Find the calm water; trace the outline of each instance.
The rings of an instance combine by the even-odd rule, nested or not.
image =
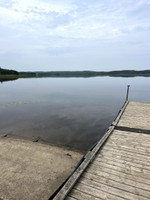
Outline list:
[[[62,145],[71,148],[85,151],[93,144],[102,137],[106,130],[113,120],[122,106],[124,102],[126,94],[126,87],[129,83],[131,86],[130,91],[129,100],[146,102],[150,102],[150,78],[139,77],[135,78],[123,78],[101,77],[96,77],[94,78],[55,78],[21,79],[14,81],[5,82],[0,85],[0,135],[8,134],[9,137],[21,137],[21,138],[33,140],[39,137],[39,141],[57,145]]]

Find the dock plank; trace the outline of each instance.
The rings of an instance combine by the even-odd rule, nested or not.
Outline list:
[[[94,188],[92,184],[88,186],[88,185],[78,182],[77,186],[76,184],[75,187],[75,188],[82,192],[84,192],[91,195],[93,197],[91,198],[96,197],[102,199],[109,199],[116,200],[120,200],[125,199],[119,196],[117,196],[108,192],[107,193],[105,189],[104,191],[102,190],[98,187],[99,188]]]
[[[131,166],[136,167],[140,169],[145,169],[150,171],[150,167],[149,165],[145,165],[147,164],[145,160],[145,163],[141,162],[142,163],[137,162],[137,160],[134,160],[127,157],[125,160],[124,158],[120,156],[121,157],[117,156],[114,156],[114,154],[107,154],[107,156],[105,156],[99,155],[96,159],[97,161],[101,161],[104,160],[105,162],[106,163],[110,161],[112,161],[116,163],[118,162],[119,163],[131,165]],[[115,157],[112,157],[113,156]]]
[[[105,181],[107,185],[108,184],[112,184],[115,186],[113,187],[125,188],[123,189],[127,188],[129,192],[133,191],[133,193],[141,193],[142,196],[150,197],[149,185],[148,185],[144,183],[140,183],[134,180],[128,179],[127,177],[123,177],[105,172],[103,171],[102,170],[97,172],[93,170],[94,171],[90,170],[91,171],[86,171],[86,176],[85,174],[81,175],[84,177],[84,176],[90,179],[97,180],[95,181],[101,182]]]
[[[105,156],[105,157],[107,156],[112,158],[113,157],[114,159],[117,158],[124,161],[129,161],[134,163],[141,164],[145,166],[149,166],[148,167],[150,166],[150,162],[146,161],[148,160],[143,159],[140,157],[138,157],[138,158],[132,155],[124,153],[125,152],[120,152],[116,151],[118,152],[109,150],[105,151],[101,152],[102,153],[97,156],[100,158]]]
[[[114,152],[119,154],[123,154],[128,156],[128,155],[138,159],[141,160],[147,160],[148,164],[150,162],[150,158],[149,155],[147,155],[141,154],[136,151],[134,151],[134,152],[127,149],[122,148],[124,149],[119,148],[121,149],[119,149],[112,146],[105,146],[103,149],[103,151],[109,151]]]
[[[138,152],[138,154],[145,155],[146,155],[146,156],[150,154],[150,150],[147,148],[143,148],[133,145],[127,144],[129,145],[125,144],[120,144],[122,143],[117,144],[113,142],[108,142],[107,144],[108,148],[109,146],[117,149],[123,149],[134,153]]]
[[[111,174],[118,175],[119,177],[119,175],[129,179],[143,183],[149,184],[150,186],[150,181],[148,177],[144,176],[145,177],[141,176],[138,175],[141,175],[137,173],[133,171],[134,172],[124,169],[123,169],[119,167],[111,165],[104,163],[103,163],[100,165],[95,165],[93,162],[91,166],[89,166],[88,170],[92,169],[96,171],[98,171],[102,170],[106,171]]]
[[[121,190],[126,191],[128,195],[130,193],[135,195],[139,195],[145,197],[150,198],[150,191],[148,191],[138,188],[137,187],[128,185],[124,183],[117,182],[116,180],[111,180],[109,177],[105,178],[107,177],[103,177],[101,176],[100,178],[95,175],[88,173],[87,174],[82,176],[83,177],[86,179],[90,180],[88,181],[94,180],[95,182],[103,184],[108,186],[111,187]]]
[[[66,200],[76,200],[76,198],[68,196]]]
[[[94,166],[94,167],[99,169],[101,167],[107,167],[114,170],[125,173],[129,175],[134,175],[132,176],[139,177],[145,179],[146,182],[148,180],[149,182],[150,176],[149,174],[145,174],[141,172],[135,170],[134,168],[126,166],[123,167],[123,165],[121,166],[114,165],[109,163],[99,162],[94,162],[92,166]]]
[[[94,200],[98,200],[102,198],[98,198],[90,194],[86,193],[84,193],[84,190],[82,191],[75,189],[73,189],[69,195],[70,195],[70,197],[80,200],[86,199],[87,200],[92,200],[90,199]],[[66,200],[69,200],[67,197]]]
[[[118,124],[118,126],[123,126],[131,128],[135,128],[144,129],[150,130],[150,103],[133,102],[130,102],[128,105],[127,109],[126,107],[126,112],[124,112],[124,114],[121,118]]]
[[[92,188],[100,190],[118,197],[125,198],[125,199],[127,198],[131,200],[139,199],[139,193],[137,190],[135,195],[132,190],[132,193],[130,192],[129,191],[126,185],[124,185],[124,188],[117,187],[119,188],[114,187],[114,186],[112,183],[109,187],[108,183],[104,182],[102,183],[97,181],[97,179],[95,180],[89,179],[85,176],[86,177],[82,177],[79,181],[79,183],[84,184],[82,185],[90,186]],[[140,200],[146,200],[150,199],[148,197],[140,196]],[[80,187],[80,186],[81,185],[77,186]]]
[[[121,137],[117,136],[119,137],[115,136],[117,137],[111,138],[112,139],[108,141],[110,142],[123,144],[122,143],[124,144],[136,146],[136,145],[140,147],[138,148],[150,148],[150,141],[146,142],[145,140],[143,144],[143,140],[140,141],[139,139],[138,141],[133,138],[130,138],[126,136],[124,137],[119,136]]]
[[[150,200],[150,134],[148,134],[150,130],[150,103],[126,102],[125,106],[121,110],[116,119],[111,125],[109,134],[106,140],[101,141],[101,145],[99,146],[99,150],[95,152],[88,164],[88,165],[83,171],[75,182],[69,190],[64,192],[65,194],[62,199],[71,200],[90,200],[103,200],[107,199],[112,200]],[[58,200],[58,196],[53,200]],[[86,162],[87,156],[83,162]],[[65,191],[63,190],[61,190],[60,193]]]
[[[149,141],[150,141],[149,134],[143,134],[136,132],[136,134],[132,133],[128,131],[124,131],[126,132],[122,131],[121,132],[118,130],[114,130],[113,135],[112,133],[111,138],[118,136],[119,136],[119,138],[123,136],[127,138],[125,139],[129,139],[133,137],[135,140],[145,139]]]

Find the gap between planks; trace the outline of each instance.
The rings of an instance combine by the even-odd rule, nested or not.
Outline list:
[[[149,155],[150,155],[149,153],[145,152],[140,152],[142,151],[137,152],[134,148],[132,148],[125,146],[121,145],[123,146],[120,145],[108,144],[107,145],[103,147],[103,150],[110,148],[114,150],[123,151],[127,152],[128,154],[128,152],[136,155],[137,153],[139,155],[147,158],[150,159]]]
[[[116,141],[111,141],[111,140],[107,142],[106,146],[112,146],[116,148],[122,148],[135,151],[141,154],[145,154],[148,155],[146,154],[150,155],[150,151],[149,148],[144,148],[138,145],[134,145],[129,143],[127,144],[123,143],[125,142],[120,142],[116,143]]]
[[[143,165],[148,168],[150,167],[150,162],[148,162],[144,159],[141,159],[131,155],[127,155],[124,153],[119,152],[119,153],[108,151],[103,151],[105,152],[100,152],[102,153],[98,155],[97,158],[103,158],[103,157],[112,159],[115,158],[113,159],[118,159],[118,161],[122,160],[123,161],[128,161],[132,163],[139,164]]]
[[[91,189],[91,193],[93,189],[98,189],[96,190],[102,191],[108,194],[108,193],[115,196],[115,197],[126,198],[124,199],[134,200],[139,198],[139,195],[136,195],[132,193],[125,191],[121,189],[115,188],[111,186],[106,185],[95,181],[94,180],[90,180],[85,178],[81,178],[78,183],[75,187],[76,188],[77,188],[82,191],[81,189],[81,185],[82,187],[87,186]],[[140,200],[148,200],[149,198],[141,196],[140,195]]]
[[[101,155],[102,154],[103,155],[104,154],[108,152],[112,154],[113,153],[114,154],[121,155],[132,158],[143,161],[143,162],[146,161],[147,161],[148,164],[150,161],[150,157],[144,156],[145,155],[140,155],[137,153],[138,154],[135,153],[123,150],[119,150],[114,148],[108,147],[110,148],[104,147],[106,148],[103,148],[99,154],[99,155],[96,156],[98,156]]]
[[[144,144],[142,139],[142,141],[138,141],[134,139],[135,140],[132,140],[128,138],[122,138],[121,136],[119,137],[109,138],[108,142],[122,143],[125,144],[134,145],[132,146],[137,145],[142,148],[150,148],[150,142],[147,142],[147,144],[144,140]]]
[[[124,184],[135,188],[140,189],[147,192],[150,192],[150,187],[149,185],[144,183],[138,182],[134,180],[126,178],[126,176],[120,176],[119,174],[117,175],[118,174],[107,173],[107,169],[105,170],[98,171],[94,171],[94,169],[91,169],[87,171],[86,172],[87,175],[95,176],[98,178],[96,179],[101,179],[101,177],[108,179],[112,181],[114,181],[120,184],[121,184],[125,185]],[[83,175],[84,177],[84,174]]]
[[[148,170],[148,173],[144,173],[140,171],[140,169],[133,167],[128,166],[126,165],[122,165],[121,163],[121,165],[117,163],[117,165],[115,164],[112,163],[114,162],[110,162],[108,163],[95,161],[95,162],[92,163],[92,165],[98,168],[99,167],[103,167],[107,165],[108,165],[112,168],[122,172],[125,172],[127,174],[131,174],[135,176],[141,177],[147,180],[150,180],[150,174]]]
[[[120,156],[121,157],[117,156],[119,157],[113,155],[113,154],[111,155],[107,154],[105,155],[101,155],[97,156],[95,160],[100,161],[106,160],[105,161],[105,162],[109,161],[113,161],[117,163],[117,162],[119,163],[131,165],[131,166],[139,168],[149,170],[150,172],[150,166],[148,165],[144,165],[147,163],[142,163],[144,162],[140,163],[136,162],[136,160],[130,159],[124,159]]]
[[[107,186],[122,190],[133,194],[136,195],[140,195],[144,197],[150,198],[150,191],[144,190],[133,186],[127,185],[128,184],[118,182],[114,180],[111,180],[108,176],[107,178],[102,176],[100,177],[95,176],[97,175],[93,175],[89,173],[85,173],[87,174],[83,174],[82,177],[89,180],[90,181],[92,180],[99,183],[107,185]]]
[[[91,195],[86,193],[82,191],[82,192],[76,189],[72,189],[68,196],[74,198],[78,200],[102,200],[102,198],[99,198],[92,196]],[[65,200],[69,200],[67,197]]]
[[[94,199],[92,198],[95,197],[101,199],[106,199],[117,200],[121,200],[123,199],[128,200],[125,198],[123,198],[119,196],[112,194],[109,192],[104,191],[99,188],[93,188],[85,184],[80,183],[78,182],[74,187],[74,188],[82,193],[88,194],[92,196],[94,197],[91,198]]]
[[[140,182],[145,184],[150,185],[150,180],[142,177],[138,177],[137,175],[129,173],[125,173],[127,172],[124,170],[122,170],[118,167],[106,164],[101,165],[103,166],[98,166],[98,167],[93,164],[92,166],[91,164],[87,170],[89,172],[95,170],[95,173],[97,173],[102,170],[103,171],[107,173],[115,175],[121,177],[135,181],[140,183]]]
[[[144,169],[129,165],[128,163],[121,163],[110,160],[108,161],[109,160],[104,160],[98,159],[100,160],[95,160],[93,163],[93,164],[98,165],[103,165],[104,162],[104,164],[108,164],[110,165],[119,167],[125,170],[127,170],[127,172],[133,171],[133,173],[135,172],[140,173],[138,174],[142,176],[142,174],[144,178],[146,176],[150,177],[150,170]]]

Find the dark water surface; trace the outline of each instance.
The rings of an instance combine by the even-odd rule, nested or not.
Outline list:
[[[129,83],[131,85],[130,90],[129,100],[144,102],[150,102],[150,78],[139,77],[131,78],[96,77],[94,78],[45,78],[25,79],[21,79],[14,81],[5,82],[0,85],[0,135],[8,135],[8,137],[16,137],[33,140],[39,137],[39,142],[45,142],[56,145],[61,145],[66,147],[85,151],[98,140],[102,137],[108,127],[114,119],[125,101],[126,93],[126,88]]]

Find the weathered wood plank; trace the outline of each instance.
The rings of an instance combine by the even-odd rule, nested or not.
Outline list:
[[[134,145],[132,146],[136,145],[141,148],[146,148],[146,149],[150,148],[150,141],[146,143],[146,141],[141,140],[143,141],[138,141],[134,139],[133,139],[128,138],[127,140],[127,136],[123,138],[124,137],[115,136],[117,137],[111,138],[110,137],[109,142],[121,143],[125,144]]]
[[[98,198],[90,194],[88,194],[82,191],[80,191],[76,189],[72,189],[71,193],[68,195],[71,195],[69,196],[78,200],[100,200],[103,198]],[[67,198],[66,200],[68,200]]]
[[[150,135],[147,134],[137,133],[135,131],[138,131],[137,128],[145,130],[150,129],[150,104],[144,104],[132,102],[131,101],[128,105],[127,101],[126,104],[119,114],[115,121],[113,122],[113,126],[111,126],[103,140],[99,142],[97,146],[85,158],[85,160],[79,168],[73,175],[73,180],[69,180],[61,192],[61,195],[57,195],[57,197],[53,200],[63,200],[66,196],[68,194],[67,200],[90,200],[98,200],[102,199],[119,200],[123,199],[130,200],[146,200],[150,199]],[[130,129],[118,130],[113,129],[118,125],[132,128],[134,127],[134,132],[124,131]]]
[[[145,151],[147,150],[143,151],[138,149],[134,149],[133,147],[123,145],[117,144],[119,145],[115,144],[111,144],[109,143],[108,142],[107,147],[112,147],[113,149],[124,150],[130,152],[138,154],[136,153],[140,154],[138,155],[146,156],[150,158],[149,156],[149,152]]]
[[[127,136],[119,136],[121,137],[117,136],[116,137],[110,138],[109,141],[114,141],[123,142],[123,140],[126,144],[128,142],[132,144],[140,144],[142,145],[140,146],[145,148],[146,147],[150,147],[150,141],[147,141],[149,140],[142,138],[144,139],[138,139],[138,140],[135,138],[130,138]]]
[[[111,138],[118,136],[126,136],[130,138],[134,138],[138,140],[140,139],[144,139],[143,138],[148,140],[149,141],[150,140],[149,135],[150,134],[145,134],[139,133],[135,132],[137,133],[133,132],[123,131],[118,130],[114,130],[113,135],[111,135]]]
[[[85,158],[84,162],[82,163],[81,164],[78,168],[68,180],[65,184],[61,190],[54,198],[54,200],[61,200],[59,199],[63,200],[67,195],[72,188],[75,184],[81,175],[87,167],[92,161],[95,157],[100,148],[107,139],[112,132],[114,128],[114,127],[111,126],[104,136],[103,137],[99,142],[94,148],[92,151],[88,152],[88,153]]]
[[[94,170],[98,172],[102,170],[103,171],[108,172],[108,173],[120,176],[124,176],[122,177],[127,178],[138,182],[145,183],[149,185],[150,185],[150,180],[147,176],[147,179],[146,177],[138,176],[140,174],[136,174],[136,172],[132,172],[132,171],[130,172],[124,169],[119,168],[121,167],[113,166],[108,164],[104,164],[104,163],[98,166],[92,163],[93,164],[89,166],[87,170],[89,173],[91,169],[92,171]]]
[[[122,139],[130,141],[137,142],[138,142],[142,141],[144,146],[144,144],[149,144],[150,141],[149,134],[136,133],[124,131],[116,130],[115,129],[113,133],[109,138],[109,140],[114,139],[119,139],[117,140]]]
[[[117,156],[116,155],[118,156],[130,158],[138,160],[136,161],[139,162],[139,161],[145,163],[145,161],[148,166],[150,165],[150,159],[144,156],[143,156],[129,152],[124,151],[120,150],[118,150],[111,148],[105,148],[105,149],[101,151],[101,155],[104,155],[108,153],[113,154],[113,156]]]
[[[125,148],[120,149],[122,148],[118,148],[111,146],[107,146],[109,145],[105,146],[104,145],[102,152],[106,151],[110,151],[115,152],[119,154],[120,153],[127,155],[129,155],[141,160],[147,160],[147,162],[150,162],[150,158],[148,154],[148,156],[143,154],[139,154],[137,151],[133,152],[134,151],[128,151],[128,149],[123,149]]]
[[[77,198],[71,197],[69,196],[65,199],[68,200],[77,200]]]
[[[145,160],[144,159],[140,160],[140,159],[136,157],[131,155],[127,155],[124,153],[118,152],[120,153],[116,152],[118,153],[110,151],[107,151],[103,152],[105,151],[101,152],[102,153],[97,156],[97,157],[101,158],[102,157],[109,157],[113,158],[111,157],[118,158],[120,160],[133,162],[133,163],[137,164],[135,163],[139,164],[144,165],[144,166],[149,168],[150,164],[150,162],[148,162]]]
[[[83,183],[82,184],[90,187],[96,189],[103,191],[107,193],[111,193],[110,194],[118,196],[126,199],[126,198],[130,200],[132,200],[139,199],[139,194],[135,194],[128,191],[126,191],[126,186],[124,186],[124,189],[119,188],[115,188],[113,185],[109,186],[108,187],[108,183],[107,185],[103,182],[104,183],[98,182],[97,181],[90,179],[92,180],[85,178],[87,177],[82,177],[79,181],[79,183]],[[141,197],[140,195],[140,200],[148,200],[149,198],[142,196]]]
[[[124,114],[120,120],[118,124],[118,126],[123,126],[133,128],[145,129],[150,130],[150,104],[148,103],[129,102],[128,106],[125,113]]]
[[[128,174],[132,174],[133,175],[142,177],[146,179],[150,179],[150,175],[149,170],[147,173],[147,170],[144,174],[141,170],[131,166],[120,164],[119,163],[115,164],[116,163],[109,161],[111,162],[106,163],[102,162],[98,162],[96,161],[92,163],[94,164],[93,165],[96,167],[104,166],[108,165],[107,166],[109,165],[112,169],[116,169],[117,170]]]
[[[141,142],[144,146],[149,146],[150,144],[149,145],[150,139],[149,141],[150,137],[149,139],[142,137],[137,136],[139,135],[135,136],[131,136],[127,134],[127,135],[121,133],[128,133],[124,131],[120,131],[120,137],[117,133],[117,135],[113,135],[113,137],[109,137],[110,142],[111,140],[115,140],[115,139],[119,141],[124,140],[125,142],[128,141],[132,143],[132,142],[139,143]],[[140,134],[143,135],[147,135],[145,134]],[[132,134],[132,132],[129,133]]]
[[[140,162],[139,160],[139,162],[134,158],[135,159],[121,156],[118,156],[114,154],[105,154],[105,156],[101,154],[100,155],[96,157],[96,160],[100,161],[105,160],[105,163],[107,163],[107,161],[111,161],[109,160],[116,162],[117,164],[117,162],[119,163],[126,164],[126,163],[130,165],[141,169],[145,169],[150,171],[150,165],[147,165],[146,160],[145,163],[142,161]]]
[[[111,180],[108,176],[107,178],[103,177],[98,177],[95,175],[94,175],[87,173],[88,174],[83,174],[82,177],[86,178],[84,179],[89,179],[90,182],[91,180],[97,182],[111,187],[116,188],[120,190],[122,190],[135,195],[139,195],[145,197],[150,198],[150,191],[148,191],[138,188],[128,185],[124,183],[116,182],[115,180]]]
[[[124,198],[114,195],[108,192],[104,191],[99,188],[95,188],[81,183],[80,182],[74,186],[74,188],[80,191],[90,195],[94,197],[96,197],[100,199],[104,199],[117,200],[123,200]]]
[[[122,148],[130,150],[130,151],[133,150],[133,153],[135,151],[141,154],[147,154],[145,155],[149,154],[148,155],[150,154],[150,149],[146,147],[142,147],[138,145],[140,144],[133,145],[135,144],[130,143],[126,143],[122,141],[123,142],[119,141],[118,143],[115,141],[111,141],[111,140],[107,142],[107,146],[110,145],[108,146],[113,146],[119,148],[119,147]]]
[[[84,176],[88,178],[88,177],[93,179],[94,180],[101,181],[101,178],[104,178],[108,180],[109,181],[107,182],[112,181],[116,182],[116,184],[120,184],[124,186],[125,185],[133,187],[133,188],[141,191],[141,192],[143,191],[146,196],[148,196],[150,192],[150,186],[148,184],[142,183],[139,182],[135,180],[129,179],[125,175],[123,176],[120,174],[119,173],[117,174],[108,173],[108,169],[102,171],[102,170],[100,171],[92,169],[88,170],[86,170],[86,174],[81,175]]]
[[[116,166],[125,168],[133,170],[133,171],[142,172],[142,173],[150,175],[150,168],[148,169],[143,168],[142,166],[134,165],[133,163],[120,160],[120,163],[118,159],[114,160],[116,159],[108,159],[102,158],[104,159],[96,158],[93,163],[95,164],[98,163],[98,164],[101,163],[106,163],[111,165],[115,165]]]
[[[121,182],[125,183],[124,182],[128,184],[129,185],[133,185],[133,187],[136,183],[136,187],[139,188],[149,191],[150,191],[150,181],[148,181],[140,177],[136,177],[132,175],[121,172],[119,172],[109,168],[106,168],[106,167],[99,170],[98,168],[95,168],[95,166],[91,166],[93,167],[87,169],[86,172],[89,173],[96,175],[99,177],[100,175],[101,177],[103,172],[104,175],[107,174],[110,176],[110,180],[111,178],[114,179],[115,177],[119,177],[115,179],[119,181],[117,182]]]
[[[98,152],[102,146],[106,141],[107,139],[113,131],[114,130],[114,126],[110,126],[108,130],[104,136],[102,138],[97,144],[92,151],[89,152],[85,158],[83,163],[81,163],[81,164],[78,168],[68,180],[62,188],[60,192],[54,197],[54,200],[61,200],[65,199],[65,198],[69,192],[75,184],[81,175],[87,167],[92,161],[95,157]],[[122,108],[119,113],[114,123],[117,124],[125,109],[128,104],[128,101],[127,101]]]
[[[115,137],[117,138],[113,138],[108,141],[111,143],[122,144],[131,146],[135,147],[134,146],[140,149],[148,149],[149,151],[150,146],[150,142],[146,143],[144,140],[140,141],[135,141],[135,139],[129,139],[129,137],[127,141],[125,138],[120,138],[122,137],[119,138]]]

